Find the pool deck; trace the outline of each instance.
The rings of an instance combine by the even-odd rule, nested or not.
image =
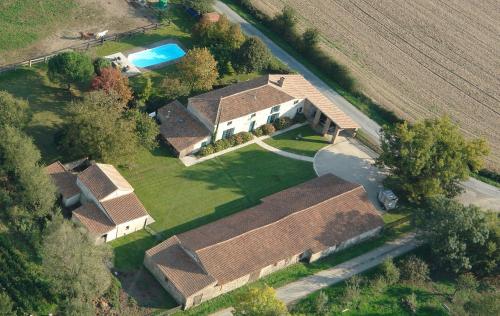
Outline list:
[[[120,52],[105,56],[106,59],[112,60],[117,57],[120,57],[120,66],[124,67],[128,66],[128,71],[124,72],[127,77],[138,75],[142,73],[161,68],[178,62],[183,58],[181,57],[165,62],[149,66],[146,68],[134,66],[128,59],[128,55],[167,44],[176,44],[183,50],[187,53],[187,49],[178,41],[174,39],[166,39],[161,41],[160,41],[147,45],[135,47],[134,49],[129,50],[124,53]]]

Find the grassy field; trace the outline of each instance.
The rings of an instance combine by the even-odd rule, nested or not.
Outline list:
[[[65,21],[68,16],[71,16],[77,5],[76,0],[55,0],[33,1],[4,0],[0,2],[0,28],[2,31],[0,37],[0,52],[24,47],[36,41],[56,28]]]
[[[303,126],[265,140],[264,142],[276,148],[286,151],[302,155],[313,157],[318,150],[328,145],[329,143],[326,139],[311,129],[313,128],[308,125]]]
[[[137,159],[138,163],[128,170],[120,170],[134,188],[136,193],[156,222],[149,227],[160,234],[162,240],[174,234],[182,232],[237,212],[259,203],[260,198],[303,182],[316,176],[311,163],[288,159],[268,152],[254,144],[197,165],[186,168],[162,146],[153,153],[142,151]],[[144,251],[156,242],[147,232],[119,239],[113,245],[116,250],[116,268],[121,269],[137,268],[142,262]]]
[[[289,5],[298,12],[300,31],[312,26],[321,31],[321,47],[338,62],[347,66],[363,93],[404,119],[413,120],[447,114],[461,127],[463,133],[469,137],[484,137],[489,141],[492,151],[488,160],[488,167],[499,172],[500,163],[500,88],[497,69],[498,54],[494,52],[498,44],[498,17],[496,13],[499,7],[497,2],[482,2],[476,6],[465,0],[437,3],[431,0],[405,1],[378,1],[264,0],[250,0],[256,7],[271,16],[280,11],[284,5]]]

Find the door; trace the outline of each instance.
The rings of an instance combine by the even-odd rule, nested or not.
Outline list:
[[[252,132],[254,129],[256,121],[253,121],[250,123],[249,130],[247,131]]]
[[[269,115],[267,121],[267,123],[272,123],[279,117],[279,113],[274,113],[276,114]]]

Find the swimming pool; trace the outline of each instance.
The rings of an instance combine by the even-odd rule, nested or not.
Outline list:
[[[128,59],[131,63],[137,67],[143,68],[174,60],[184,56],[185,52],[178,44],[172,43],[159,46],[128,55]]]

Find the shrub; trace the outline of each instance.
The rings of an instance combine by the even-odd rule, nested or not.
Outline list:
[[[402,299],[402,304],[409,312],[413,314],[416,313],[417,309],[417,299],[415,294],[413,293],[410,295],[408,295],[403,298]]]
[[[273,124],[268,123],[268,124],[263,125],[261,128],[264,135],[268,135],[273,134],[276,130]]]
[[[199,152],[199,156],[200,156],[204,157],[212,154],[215,153],[215,149],[213,145],[211,144],[208,145],[202,148]]]
[[[267,71],[271,74],[289,74],[293,72],[288,68],[289,67],[277,59],[275,58],[271,58],[267,67]]]
[[[245,143],[251,141],[253,138],[252,133],[248,132],[242,132],[240,133],[243,139],[243,143]]]
[[[289,127],[293,124],[293,120],[291,118],[284,116],[276,120],[273,124],[277,131],[278,130],[284,129]]]
[[[392,285],[398,282],[400,277],[400,272],[393,262],[392,258],[389,258],[384,261],[381,266],[381,270],[387,282],[388,283]]]
[[[271,53],[267,47],[259,38],[255,37],[250,37],[243,43],[239,49],[236,54],[236,67],[239,72],[244,72],[248,73],[262,70],[268,66],[271,59]]]
[[[317,314],[321,315],[326,314],[326,313],[328,310],[328,301],[329,301],[328,297],[326,293],[322,291],[321,290],[319,294],[314,301],[315,309],[317,313]]]
[[[94,72],[94,67],[91,59],[89,56],[82,53],[74,52],[63,52],[51,58],[48,63],[48,75],[50,80],[58,82],[62,84],[67,84],[68,91],[70,89],[72,83],[81,83],[89,80]]]
[[[400,266],[400,270],[401,278],[416,284],[423,283],[429,279],[429,268],[427,264],[421,259],[411,254],[407,259],[402,260]]]
[[[345,289],[343,300],[346,305],[351,305],[355,310],[359,306],[361,295],[361,285],[363,281],[362,277],[358,276],[359,275],[354,275],[344,283],[346,284]]]
[[[260,128],[257,128],[253,130],[253,134],[257,137],[260,137],[264,135],[264,133],[262,127],[258,127]]]
[[[215,142],[214,145],[215,152],[218,152],[226,149],[231,147],[231,142],[227,139],[220,139]]]
[[[388,282],[386,278],[382,276],[380,276],[370,281],[370,287],[373,292],[377,294],[381,294],[384,290],[385,291],[388,285]]]
[[[99,57],[95,59],[93,63],[94,71],[97,75],[101,75],[101,70],[105,68],[108,68],[112,66],[111,62],[107,59],[102,57]]]

